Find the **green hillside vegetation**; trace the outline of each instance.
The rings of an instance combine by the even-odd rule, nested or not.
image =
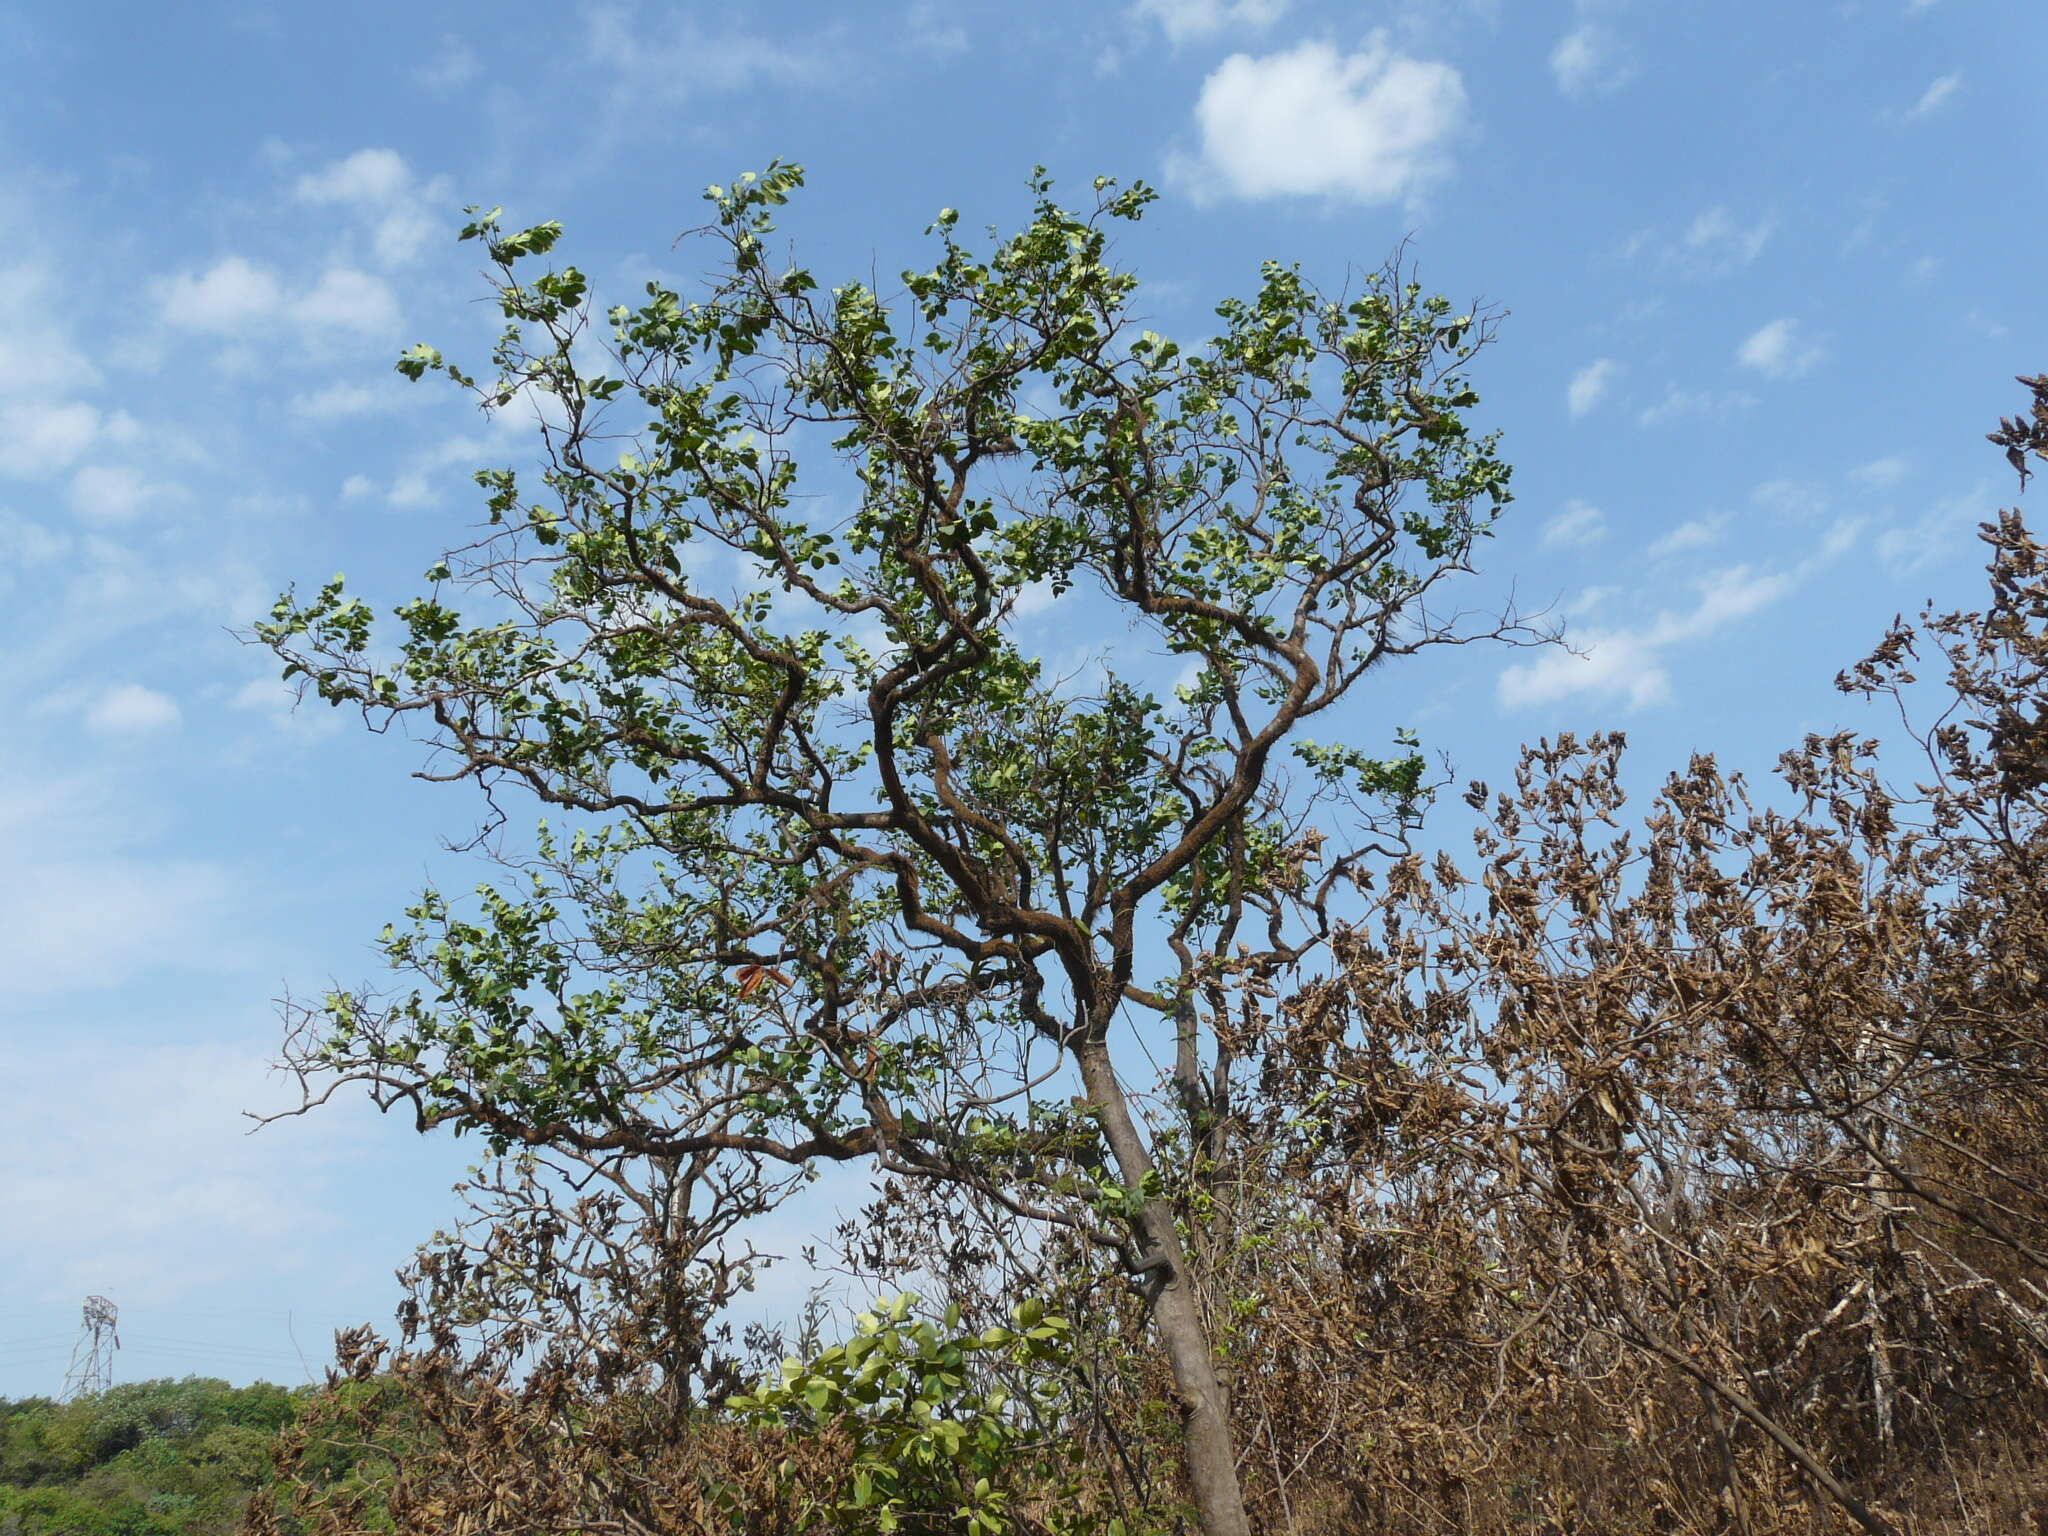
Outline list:
[[[273,1478],[272,1444],[279,1431],[297,1417],[313,1390],[261,1383],[238,1388],[216,1378],[132,1382],[68,1404],[44,1398],[0,1399],[0,1536],[203,1536],[237,1530],[251,1494]]]

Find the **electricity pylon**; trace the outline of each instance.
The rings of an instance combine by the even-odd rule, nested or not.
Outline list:
[[[67,1402],[106,1391],[112,1384],[113,1354],[120,1344],[117,1334],[118,1310],[114,1303],[101,1296],[93,1295],[84,1301],[80,1331],[66,1376],[61,1400]]]

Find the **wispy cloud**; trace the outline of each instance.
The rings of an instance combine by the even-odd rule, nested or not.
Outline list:
[[[1942,561],[1963,557],[1980,560],[1982,547],[1976,536],[1977,527],[1987,519],[1987,508],[1994,505],[1995,487],[1984,481],[1968,491],[1934,500],[1916,517],[1881,529],[1874,542],[1879,555],[1896,574],[1908,575],[1928,569]]]
[[[1567,388],[1567,402],[1570,415],[1574,418],[1583,417],[1595,408],[1606,396],[1621,370],[1619,364],[1611,358],[1602,357],[1580,369],[1573,376]]]
[[[1744,367],[1774,379],[1791,379],[1811,371],[1825,357],[1824,349],[1804,336],[1796,320],[1786,316],[1769,322],[1749,335],[1737,349],[1737,360]]]
[[[1682,554],[1690,554],[1715,546],[1724,538],[1727,519],[1723,516],[1687,520],[1652,542],[1644,552],[1653,560],[1663,560]]]
[[[182,722],[182,712],[176,701],[167,695],[139,684],[128,683],[111,688],[95,699],[85,713],[88,728],[103,736],[126,736],[153,735],[176,729]]]
[[[1816,524],[1830,512],[1830,499],[1821,485],[1811,481],[1787,477],[1768,480],[1756,485],[1750,494],[1751,503],[1781,523],[1792,521]]]
[[[179,273],[157,280],[153,286],[160,320],[173,329],[225,339],[248,339],[283,329],[325,334],[352,334],[366,338],[391,339],[401,323],[397,296],[382,278],[345,266],[329,267],[300,292],[291,292],[273,269],[233,254],[200,271]]]
[[[0,891],[0,959],[16,998],[66,997],[112,989],[143,973],[231,969],[243,954],[227,927],[234,884],[226,867],[212,860],[163,854],[138,831],[131,804],[94,805],[95,791],[113,793],[116,781],[105,768],[67,784],[32,772],[19,762],[0,763],[0,828],[14,852],[13,878]],[[137,684],[123,684],[84,700],[89,728],[104,735],[147,734],[175,727],[180,716],[173,700]]]
[[[1545,522],[1543,529],[1543,541],[1546,545],[1580,547],[1590,546],[1604,538],[1606,533],[1606,519],[1600,509],[1586,502],[1574,499],[1567,501],[1562,509]]]
[[[1680,243],[1681,262],[1702,275],[1722,275],[1748,267],[1763,252],[1775,230],[1775,221],[1767,217],[1747,222],[1737,218],[1727,207],[1718,205],[1702,211],[1689,224]]]
[[[1581,696],[1617,700],[1630,710],[1668,701],[1674,693],[1670,654],[1710,637],[1784,599],[1845,554],[1858,538],[1859,524],[1843,521],[1830,529],[1813,552],[1795,566],[1773,570],[1745,563],[1718,569],[1691,583],[1691,599],[1685,606],[1665,608],[1646,624],[1586,629],[1568,636],[1570,649],[1545,649],[1532,660],[1507,667],[1497,681],[1497,697],[1505,709],[1526,709]]]
[[[376,262],[387,267],[401,266],[417,258],[444,222],[436,205],[447,202],[449,194],[445,181],[422,182],[396,150],[376,147],[361,149],[314,172],[298,177],[292,195],[303,204],[344,208],[361,222]]]
[[[585,54],[602,72],[614,118],[650,106],[674,105],[701,95],[730,94],[765,85],[802,83],[830,77],[834,67],[828,39],[811,32],[801,47],[777,36],[731,28],[708,30],[687,12],[619,5],[594,5],[586,12]]]
[[[273,1278],[306,1262],[309,1244],[338,1224],[323,1201],[307,1197],[346,1150],[360,1150],[368,1118],[359,1108],[252,1140],[244,1111],[283,1107],[283,1091],[258,1049],[230,1043],[133,1043],[122,1047],[22,1041],[0,1086],[0,1115],[20,1144],[41,1150],[0,1189],[0,1223],[11,1235],[1,1277],[21,1300],[48,1291],[71,1298],[88,1289],[117,1295],[129,1314],[236,1279],[244,1265]],[[94,1219],[81,1225],[76,1215],[89,1208]],[[79,1103],[93,1104],[93,1115],[77,1114]],[[282,1358],[268,1369],[290,1370]]]
[[[904,35],[911,45],[928,54],[947,56],[965,53],[971,45],[969,33],[961,21],[958,8],[933,0],[914,0],[905,16]]]
[[[176,493],[174,486],[155,480],[133,464],[87,463],[74,472],[69,489],[69,500],[74,513],[87,523],[104,526],[131,522],[152,502]]]
[[[284,304],[284,287],[275,272],[237,255],[221,259],[203,271],[182,273],[158,280],[154,286],[161,319],[175,329],[231,336],[274,317]]]
[[[1932,81],[1913,105],[1905,114],[1907,120],[1916,120],[1930,115],[1937,111],[1956,95],[1962,86],[1963,78],[1960,73],[1951,73],[1939,77]]]
[[[1558,40],[1548,59],[1559,90],[1570,98],[1618,89],[1634,75],[1634,63],[1618,38],[1608,29],[1595,23],[1583,22]]]
[[[24,262],[0,269],[0,398],[21,397],[47,402],[54,396],[92,389],[102,383],[101,373],[57,317],[66,313],[57,276],[46,263]]]
[[[1137,0],[1132,11],[1133,17],[1157,23],[1174,46],[1214,36],[1228,29],[1264,30],[1283,17],[1289,8],[1289,0]]]
[[[328,422],[359,417],[396,406],[398,398],[391,390],[379,390],[364,384],[337,382],[321,389],[293,396],[288,407],[293,415],[308,421]]]
[[[413,72],[414,82],[428,89],[447,90],[458,88],[471,82],[481,73],[481,63],[475,51],[453,33],[443,34],[439,50],[433,58],[417,66]]]
[[[98,408],[83,401],[32,402],[0,402],[0,477],[39,479],[63,472],[76,462],[103,432],[107,420]]]
[[[1903,457],[1887,455],[1861,465],[1850,471],[1850,478],[1857,483],[1872,489],[1887,489],[1900,483],[1905,477],[1910,467]]]
[[[1638,425],[1645,427],[1657,427],[1688,419],[1713,419],[1730,417],[1753,408],[1757,404],[1756,397],[1740,391],[1695,391],[1672,384],[1661,399],[1641,410],[1637,416]]]

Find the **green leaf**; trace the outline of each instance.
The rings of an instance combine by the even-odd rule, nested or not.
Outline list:
[[[396,370],[411,380],[418,381],[427,371],[440,369],[444,366],[441,353],[430,345],[419,343],[402,353],[396,365]]]

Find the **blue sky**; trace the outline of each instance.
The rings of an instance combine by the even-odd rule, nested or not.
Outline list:
[[[1830,686],[1898,610],[1975,600],[1981,563],[1972,530],[2013,492],[1982,432],[2020,403],[2011,375],[2048,367],[2039,263],[2043,172],[2033,151],[2048,8],[1967,1],[1442,0],[1409,6],[1274,0],[727,6],[600,4],[0,4],[0,825],[13,858],[0,899],[0,1394],[55,1390],[86,1291],[123,1306],[122,1377],[203,1372],[300,1380],[337,1324],[389,1313],[391,1269],[450,1212],[463,1152],[351,1107],[247,1136],[239,1111],[277,1106],[275,997],[374,974],[369,941],[420,883],[474,878],[439,842],[469,829],[473,803],[409,779],[417,749],[290,706],[272,666],[233,637],[286,584],[345,571],[365,594],[394,601],[475,515],[466,471],[517,446],[447,392],[405,385],[390,361],[414,340],[476,359],[489,338],[472,248],[452,240],[466,202],[568,223],[567,252],[611,303],[655,275],[687,281],[701,188],[779,155],[811,173],[784,230],[822,279],[901,269],[935,211],[957,205],[969,226],[1016,218],[1034,162],[1080,193],[1095,174],[1152,180],[1166,196],[1122,246],[1158,331],[1197,337],[1216,298],[1250,289],[1262,258],[1295,259],[1327,286],[1379,265],[1402,239],[1426,284],[1509,312],[1475,375],[1517,470],[1518,500],[1469,598],[1555,608],[1584,654],[1463,651],[1381,679],[1351,718],[1362,740],[1410,724],[1468,775],[1502,777],[1517,742],[1563,729],[1626,728],[1644,782],[1700,747],[1756,771],[1807,730],[1876,725]]]

